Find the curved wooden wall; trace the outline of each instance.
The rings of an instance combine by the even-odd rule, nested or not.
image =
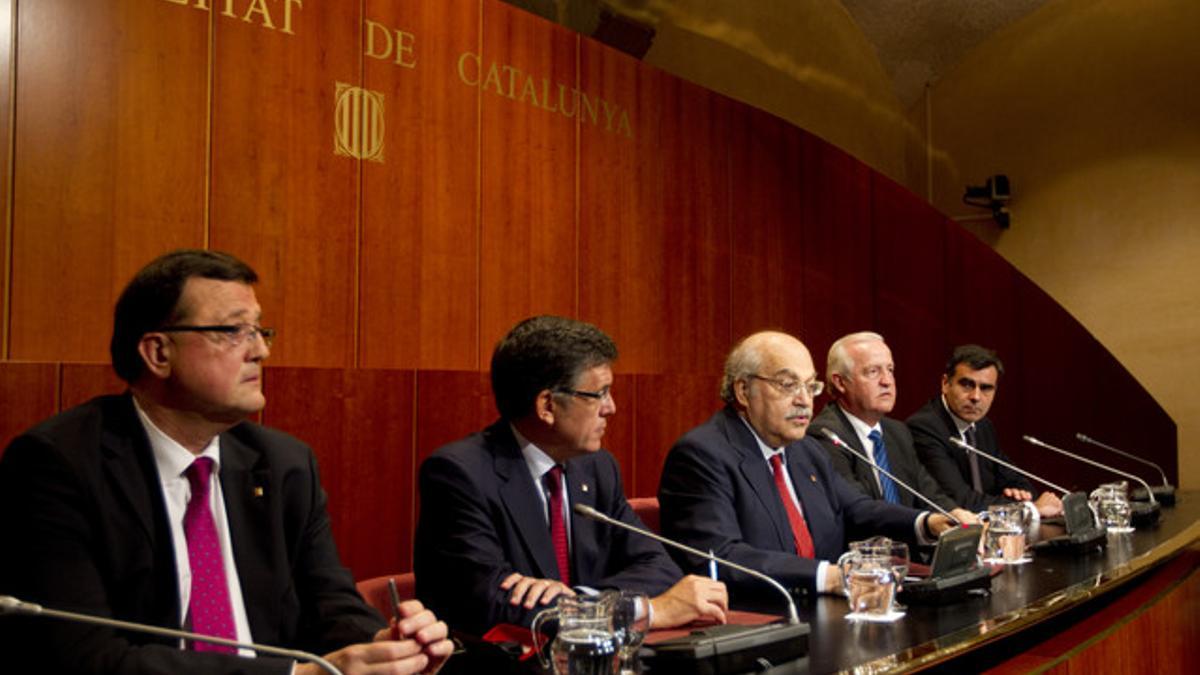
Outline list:
[[[5,199],[3,357],[0,363],[0,441],[59,409],[122,387],[106,366],[111,304],[128,277],[151,257],[182,245],[229,250],[253,264],[264,279],[258,291],[268,322],[281,330],[266,379],[269,402],[262,419],[308,440],[320,455],[342,553],[360,578],[409,568],[416,464],[438,445],[481,427],[494,417],[485,371],[492,345],[516,320],[550,311],[593,321],[614,335],[622,352],[615,389],[619,409],[608,438],[633,495],[653,494],[664,453],[675,437],[717,409],[716,382],[724,354],[735,338],[769,326],[801,335],[819,361],[837,335],[870,327],[884,332],[895,353],[903,389],[897,414],[906,415],[935,393],[941,364],[950,346],[971,340],[997,347],[1009,368],[994,413],[1010,454],[1071,485],[1091,486],[1104,477],[1033,453],[1018,440],[1023,432],[1067,444],[1077,430],[1175,466],[1175,425],[1133,378],[1062,308],[983,244],[906,190],[803,130],[664,73],[495,0],[322,2],[291,0],[5,0],[0,12],[0,132],[12,158],[0,171],[0,195]],[[356,149],[381,151],[371,160],[335,154],[340,84],[369,90],[383,104]]]

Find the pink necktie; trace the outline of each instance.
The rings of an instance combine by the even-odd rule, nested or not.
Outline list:
[[[562,466],[557,464],[545,473],[546,486],[549,492],[549,510],[550,532],[555,551],[557,564],[561,582],[567,586],[571,586],[568,544],[568,540],[563,513],[562,476],[563,470]]]
[[[191,584],[189,610],[192,632],[236,640],[236,632],[219,540],[209,505],[210,483],[213,461],[207,457],[200,457],[189,466],[185,474],[191,486],[191,496],[184,517],[184,528],[191,572]],[[192,642],[191,650],[236,653],[233,648],[197,642]]]
[[[771,456],[770,461],[777,490],[786,512],[793,535],[796,551],[799,556],[805,558],[815,558],[814,544],[809,531],[803,517],[789,493],[784,475],[783,452]]]

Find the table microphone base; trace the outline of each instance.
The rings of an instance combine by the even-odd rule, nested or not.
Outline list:
[[[1158,502],[1165,506],[1171,506],[1175,505],[1175,497],[1176,487],[1169,485],[1156,485],[1151,487],[1151,492],[1156,500]],[[1139,487],[1132,491],[1131,495],[1131,499],[1135,501],[1150,501],[1145,488]]]
[[[646,657],[646,662],[653,673],[682,673],[701,675],[714,675],[721,673],[757,672],[771,666],[785,663],[806,655],[808,651],[809,625],[804,623],[791,624],[776,623],[763,625],[721,625],[696,630],[687,635],[653,644],[653,655]]]

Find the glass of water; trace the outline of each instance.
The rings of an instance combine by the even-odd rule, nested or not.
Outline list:
[[[633,591],[622,591],[613,597],[613,633],[619,649],[620,675],[633,675],[639,672],[638,653],[649,627],[650,615],[650,600],[646,594]]]

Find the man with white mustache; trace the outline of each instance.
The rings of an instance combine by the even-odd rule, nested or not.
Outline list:
[[[946,517],[866,497],[835,471],[817,440],[806,437],[814,398],[823,391],[808,350],[798,339],[780,332],[759,332],[738,343],[727,357],[720,394],[727,405],[703,424],[680,437],[669,453],[659,482],[662,534],[767,574],[797,594],[840,591],[842,584],[837,567],[828,563],[845,550],[847,540],[879,534],[916,543],[927,542],[952,525]],[[758,579],[724,569],[721,573],[734,601],[769,597],[770,590]],[[705,559],[678,554],[676,558],[686,571],[704,569]]]

